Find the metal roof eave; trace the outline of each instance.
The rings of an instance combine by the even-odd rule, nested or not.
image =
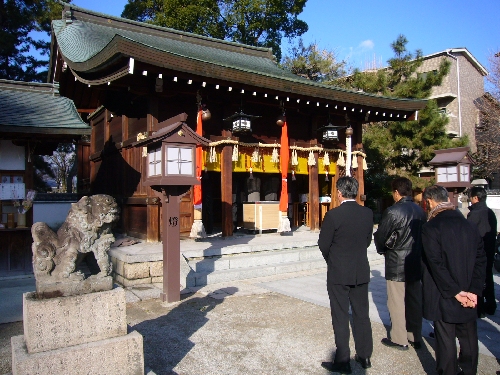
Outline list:
[[[233,67],[211,64],[184,56],[180,56],[154,48],[117,35],[109,45],[91,59],[83,63],[75,63],[65,59],[72,72],[79,80],[85,84],[99,85],[127,75],[130,65],[118,68],[115,73],[91,80],[81,77],[85,70],[96,72],[99,66],[107,66],[106,61],[115,58],[117,53],[127,57],[127,50],[132,45],[144,51],[154,51],[161,54],[164,58],[147,60],[144,56],[140,61],[154,65],[195,75],[199,75],[203,71],[207,77],[229,81],[228,74],[222,74],[209,76],[205,71],[209,70],[213,73],[215,69],[186,69],[186,65],[179,60],[188,59],[196,65],[212,66],[217,70],[231,70],[243,76],[240,81],[232,80],[242,85],[252,81],[251,77],[259,76],[266,79],[266,85],[256,86],[265,89],[276,89],[275,81],[286,83],[291,89],[282,91],[289,94],[302,95],[304,90],[313,92],[309,96],[329,100],[383,108],[405,112],[414,112],[422,109],[427,105],[427,100],[423,99],[416,100],[410,99],[391,98],[367,93],[354,91],[301,79],[289,79],[285,77],[276,77],[263,73],[240,70]]]
[[[4,125],[0,125],[0,133],[21,133],[57,135],[70,135],[81,136],[86,135],[90,136],[92,132],[90,126],[86,128],[62,127],[40,127],[18,126]]]

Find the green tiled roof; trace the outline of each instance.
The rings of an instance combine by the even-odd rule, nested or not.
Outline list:
[[[168,57],[175,57],[198,63],[198,70],[191,73],[214,77],[214,71],[220,68],[227,69],[219,78],[231,80],[235,77],[228,77],[228,72],[241,72],[245,78],[237,82],[243,83],[251,81],[267,89],[275,89],[278,82],[284,92],[298,94],[302,93],[308,96],[383,108],[390,108],[406,111],[414,111],[425,107],[427,101],[384,97],[376,95],[353,91],[312,81],[295,75],[279,67],[276,63],[269,49],[250,46],[179,31],[94,12],[65,3],[64,19],[52,21],[53,36],[64,60],[75,74],[103,72],[119,56],[132,57],[140,60],[149,53],[166,54],[164,59],[157,59],[155,64],[168,68],[179,69],[169,65]],[[120,42],[131,43],[140,49],[138,56],[133,56],[128,52],[120,49]],[[55,69],[52,57],[50,69]]]
[[[270,55],[270,50],[232,43],[188,33],[183,33],[172,29],[156,27],[147,24],[121,19],[121,21],[133,23],[135,27],[141,25],[145,28],[141,32],[134,30],[118,28],[112,24],[105,25],[79,20],[75,20],[69,24],[62,20],[56,20],[52,22],[53,31],[64,57],[74,63],[82,63],[88,61],[106,48],[115,37],[122,37],[150,48],[175,55],[208,63],[254,73],[296,80],[300,78],[290,72],[279,68]],[[162,37],[150,31],[161,31],[170,33]],[[240,52],[236,51],[240,48]]]
[[[0,131],[19,132],[25,133],[72,134],[77,135],[90,134],[91,130],[90,126],[83,122],[78,113],[72,100],[59,96],[57,85],[50,84],[21,82],[17,81],[0,80]]]

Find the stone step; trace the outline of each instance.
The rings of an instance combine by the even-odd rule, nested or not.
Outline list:
[[[263,251],[251,253],[233,254],[200,258],[188,258],[187,260],[190,270],[186,277],[186,286],[190,287],[203,286],[216,283],[260,277],[292,272],[297,272],[312,269],[327,267],[318,246],[310,246],[298,249],[287,249]],[[376,264],[383,263],[384,257],[373,251],[368,251],[368,261],[372,264]]]
[[[255,278],[293,272],[297,272],[325,267],[326,270],[326,265],[324,259],[315,259],[299,261],[295,261],[243,268],[227,269],[211,272],[190,272],[186,278],[186,287],[195,287],[231,281]]]
[[[188,259],[189,266],[196,272],[209,272],[226,270],[231,269],[238,269],[291,262],[322,259],[322,255],[317,246],[300,249],[263,251],[254,253],[237,254],[225,256],[209,257],[201,259]]]

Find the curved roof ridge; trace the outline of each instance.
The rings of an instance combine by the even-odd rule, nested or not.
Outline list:
[[[212,37],[205,36],[198,34],[178,30],[171,28],[155,25],[148,22],[142,22],[93,11],[83,8],[77,6],[72,4],[57,0],[63,6],[81,13],[103,19],[103,23],[111,23],[107,20],[115,20],[119,22],[145,28],[146,27],[159,32],[170,33],[181,37],[185,36],[194,40],[204,40],[228,46],[240,50],[237,52],[246,52],[241,48],[243,48],[262,54],[264,58],[266,54],[268,58],[273,59],[272,50],[271,48],[253,46],[237,42],[229,41]]]

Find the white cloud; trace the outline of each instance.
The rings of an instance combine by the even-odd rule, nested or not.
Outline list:
[[[371,40],[364,40],[366,41],[362,41],[357,48],[360,52],[364,52],[375,49],[374,48],[374,42]]]

